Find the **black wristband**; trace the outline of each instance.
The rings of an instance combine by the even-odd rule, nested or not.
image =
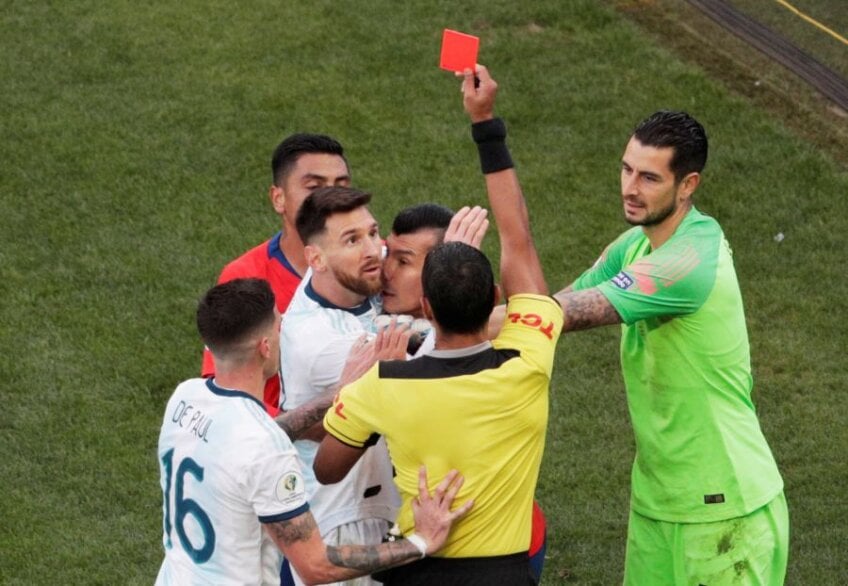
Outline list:
[[[501,118],[492,119],[472,124],[472,137],[477,144],[482,173],[488,174],[515,167],[505,142],[506,134],[506,126]]]

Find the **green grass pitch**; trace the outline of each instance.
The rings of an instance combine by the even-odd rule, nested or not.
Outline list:
[[[374,192],[374,212],[385,228],[398,209],[426,199],[456,207],[486,201],[456,79],[437,68],[440,33],[445,26],[481,36],[481,58],[501,85],[498,110],[510,127],[510,144],[528,201],[534,232],[552,289],[571,282],[623,228],[618,192],[619,157],[633,124],[659,107],[686,109],[706,124],[713,150],[695,205],[718,218],[733,246],[750,329],[757,405],[761,422],[784,475],[792,522],[789,584],[834,584],[846,581],[848,509],[843,492],[848,474],[846,287],[848,172],[788,129],[783,120],[753,106],[691,63],[683,61],[606,5],[590,0],[371,2],[128,2],[57,2],[8,0],[0,17],[0,211],[0,584],[151,584],[161,561],[161,509],[155,449],[164,404],[177,382],[199,373],[201,347],[193,326],[194,303],[227,261],[279,229],[266,197],[270,152],[282,137],[297,130],[335,135],[347,148],[356,186]],[[633,444],[617,359],[617,330],[609,328],[562,338],[551,393],[551,416],[538,496],[549,518],[549,545],[544,584],[615,584],[621,580]],[[490,234],[484,249],[495,257],[497,240]]]

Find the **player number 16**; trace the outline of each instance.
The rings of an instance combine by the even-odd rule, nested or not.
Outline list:
[[[187,474],[191,474],[198,482],[203,482],[204,470],[192,457],[185,458],[180,462],[175,475],[173,473],[173,464],[174,448],[164,452],[161,460],[165,473],[164,504],[164,529],[167,540],[166,547],[171,549],[171,530],[175,529],[181,545],[183,549],[196,564],[201,564],[209,560],[214,552],[215,544],[215,532],[208,514],[204,510],[196,501],[184,496],[185,478]],[[203,533],[203,547],[196,548],[190,541],[185,529],[184,523],[187,515],[192,515]],[[173,528],[171,518],[171,495],[172,479],[175,493]]]

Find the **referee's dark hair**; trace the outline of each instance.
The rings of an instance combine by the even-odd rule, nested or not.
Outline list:
[[[226,357],[241,350],[240,345],[261,329],[272,325],[274,321],[275,297],[269,283],[263,279],[248,278],[250,279],[236,279],[213,287],[206,292],[198,303],[196,314],[197,328],[204,343],[216,357]]]
[[[271,161],[272,176],[274,185],[281,187],[291,170],[302,155],[309,154],[327,154],[341,156],[348,165],[347,160],[344,156],[344,150],[341,144],[331,137],[323,134],[297,133],[285,138],[274,150]]]
[[[486,326],[495,302],[495,285],[491,264],[485,255],[474,247],[458,242],[450,242],[436,246],[426,257],[422,273],[423,292],[441,329],[447,333],[462,334],[476,333]]]
[[[688,174],[694,172],[701,173],[706,164],[708,153],[708,139],[703,126],[686,112],[661,110],[656,112],[641,122],[634,131],[633,135],[642,145],[660,148],[673,148],[674,152],[669,165],[678,183]]]
[[[423,203],[407,207],[400,211],[395,217],[390,231],[398,236],[415,233],[424,229],[431,229],[440,231],[439,244],[443,239],[444,233],[449,225],[454,213],[444,206],[433,203]]]
[[[295,226],[302,242],[307,245],[326,230],[326,219],[334,214],[349,212],[366,205],[370,202],[371,194],[347,187],[335,186],[327,186],[315,190],[304,200],[297,214]]]

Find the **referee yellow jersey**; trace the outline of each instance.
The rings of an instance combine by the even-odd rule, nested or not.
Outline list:
[[[426,464],[431,490],[450,469],[457,469],[466,477],[456,502],[474,499],[475,504],[470,513],[457,522],[439,556],[456,558],[506,555],[526,551],[530,542],[532,504],[543,450],[548,413],[548,392],[556,344],[562,329],[563,313],[558,303],[550,297],[525,294],[510,297],[505,324],[496,340],[460,350],[436,350],[415,360],[380,362],[361,378],[342,390],[323,421],[328,432],[345,444],[362,448],[374,433],[385,436],[397,475],[395,480],[403,500],[398,522],[405,535],[414,527],[410,501],[416,494],[419,465]]]

